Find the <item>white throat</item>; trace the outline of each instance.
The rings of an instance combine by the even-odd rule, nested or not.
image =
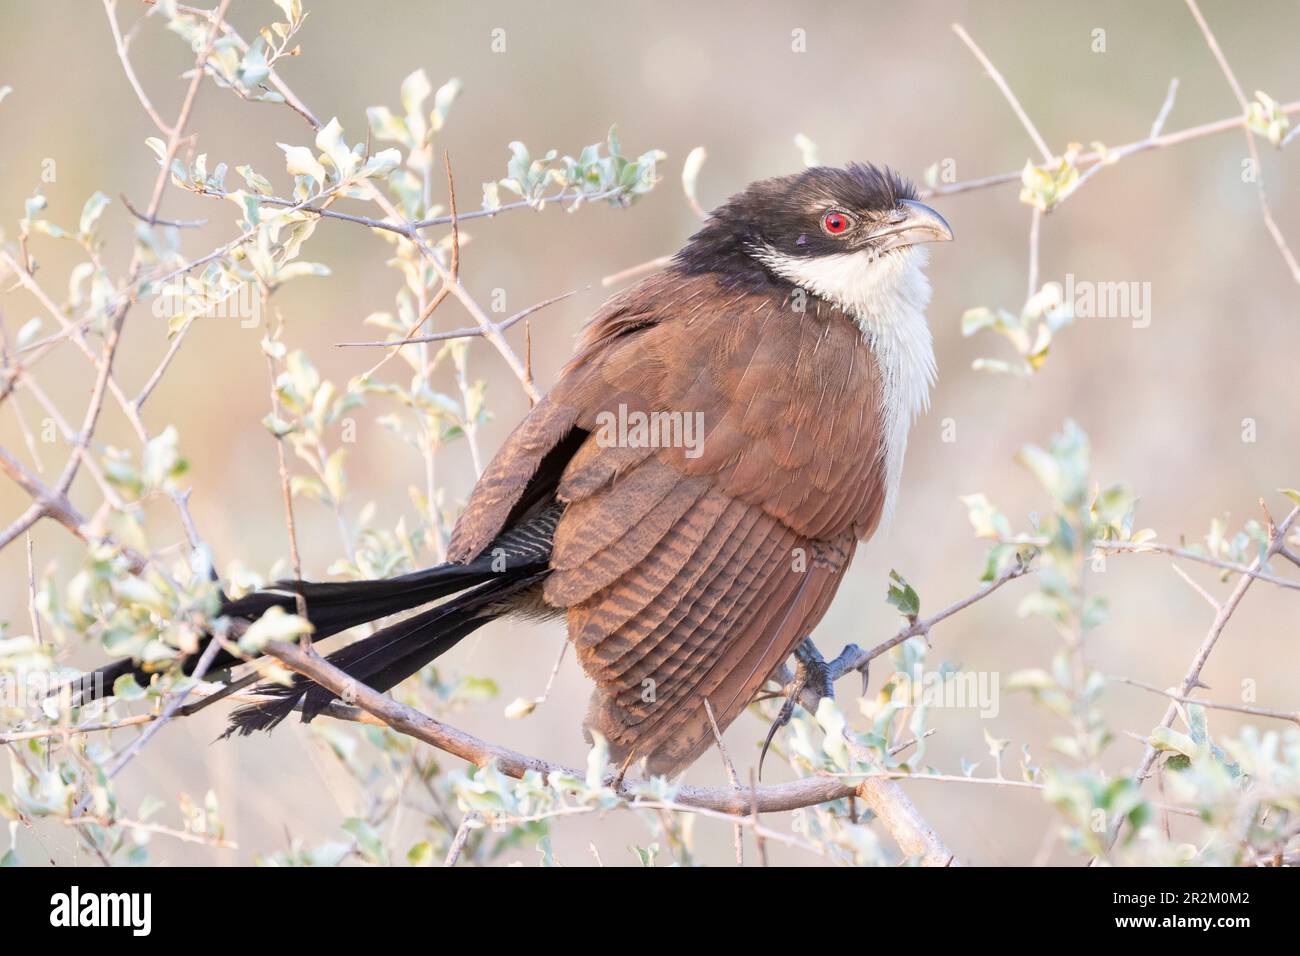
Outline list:
[[[932,289],[922,270],[928,261],[928,251],[922,246],[911,246],[874,257],[867,251],[806,258],[788,257],[769,247],[757,251],[758,257],[777,273],[818,297],[833,302],[854,318],[871,345],[881,371],[883,383],[880,413],[883,428],[886,486],[882,523],[889,522],[895,508],[910,426],[921,411],[929,408],[929,391],[935,380],[936,368],[932,339],[924,314]]]

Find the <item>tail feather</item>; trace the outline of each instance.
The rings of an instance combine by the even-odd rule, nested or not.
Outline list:
[[[314,640],[456,595],[448,601],[393,624],[338,651],[327,658],[357,680],[384,692],[412,675],[487,622],[510,610],[509,600],[541,581],[547,575],[555,527],[565,506],[553,499],[536,504],[470,562],[446,564],[389,579],[347,582],[282,581],[268,588],[222,604],[219,616],[252,622],[275,606],[293,612],[300,596],[305,600]],[[289,686],[273,685],[258,688],[269,700],[235,710],[225,736],[273,729],[302,702],[303,720],[310,720],[336,698],[332,691],[297,676]],[[81,704],[112,694],[115,681],[128,674],[147,684],[155,669],[129,659],[112,662],[72,682],[72,689]],[[242,661],[222,648],[209,662],[213,673]],[[211,640],[207,638],[179,664],[184,673],[191,673]]]
[[[470,594],[489,595],[518,590],[512,585],[547,568],[554,530],[564,505],[553,500],[541,503],[496,538],[479,556],[465,563],[449,563],[392,578],[364,581],[334,582],[281,581],[265,589],[223,603],[218,615],[253,622],[273,607],[294,612],[300,595],[305,601],[315,640],[335,635],[350,628],[418,607],[460,592],[468,602]],[[153,670],[126,658],[107,665],[74,681],[72,687],[81,704],[111,694],[114,681],[126,674],[132,674],[142,683],[148,683]],[[242,661],[223,649],[211,661],[210,670],[214,672]],[[197,650],[180,662],[183,673],[192,673],[209,640],[204,638]],[[388,633],[399,635],[407,632],[398,630],[440,609],[434,609],[376,633],[372,638]],[[444,607],[464,607],[453,601]]]
[[[544,570],[515,578],[483,584],[445,603],[383,629],[328,656],[326,660],[365,685],[382,692],[402,682],[482,626],[507,611],[509,598],[540,582],[548,572]],[[303,721],[309,721],[338,697],[332,691],[298,675],[290,685],[263,685],[253,691],[276,699],[236,709],[224,736],[246,735],[263,730],[271,730],[284,720],[301,702]]]
[[[252,622],[274,606],[294,613],[299,593],[303,596],[313,628],[312,641],[329,637],[353,627],[396,614],[481,584],[493,577],[490,560],[481,560],[464,565],[446,564],[397,578],[368,581],[318,583],[303,581],[281,581],[264,590],[253,592],[238,599],[224,601],[217,615]],[[112,694],[115,681],[128,673],[145,686],[159,667],[149,667],[128,658],[110,663],[73,681],[71,687],[81,704]],[[222,649],[210,662],[209,674],[242,662],[240,658]],[[205,637],[197,650],[181,661],[181,671],[191,674],[209,641]]]
[[[431,602],[490,580],[494,575],[489,556],[464,565],[445,564],[392,579],[346,582],[280,581],[268,588],[226,603],[221,610],[222,615],[255,620],[272,607],[294,611],[299,594],[305,600],[316,638],[328,637],[354,626]]]

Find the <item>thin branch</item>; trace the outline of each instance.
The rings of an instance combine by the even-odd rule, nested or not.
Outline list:
[[[459,279],[452,276],[449,268],[427,243],[413,224],[405,221],[401,213],[387,196],[372,184],[369,184],[371,197],[392,220],[404,224],[404,235],[417,249],[483,331],[483,337],[494,346],[519,381],[526,395],[535,402],[540,396],[527,371],[497,325],[490,318]]]
[[[853,644],[846,646],[837,658],[828,664],[833,679],[861,669],[871,661],[912,637],[928,635],[935,625],[987,597],[1007,583],[1032,572],[1030,564],[1019,564],[1004,572],[981,589],[950,605],[929,618],[913,621],[886,640],[864,651]],[[815,712],[817,705],[816,689],[806,688],[801,702],[810,713]]]
[[[35,524],[48,514],[45,508],[41,503],[33,503],[17,518],[0,532],[0,550],[5,547],[16,538],[24,534]]]
[[[1168,117],[1171,112],[1176,100],[1179,87],[1179,81],[1176,77],[1171,79],[1165,99],[1150,129],[1148,138],[1153,139],[1160,136]]]
[[[36,582],[34,566],[33,543],[29,532],[26,537],[27,577],[29,598],[28,607],[29,615],[33,630],[33,635],[40,646],[45,644],[39,614],[37,608],[37,601]]]
[[[207,218],[191,220],[169,220],[160,218],[156,216],[150,217],[136,209],[124,192],[119,194],[119,198],[129,213],[137,219],[150,225],[160,225],[178,228],[200,228],[208,223]]]
[[[238,844],[221,838],[207,836],[148,822],[130,819],[112,819],[104,817],[83,816],[63,818],[63,824],[70,826],[80,826],[93,825],[105,827],[118,827],[166,836],[183,842],[199,844],[221,849],[238,849]]]
[[[285,435],[279,433],[275,436],[279,479],[292,568],[296,580],[302,581],[302,566],[297,537],[292,488],[288,469]],[[283,417],[277,382],[276,361],[269,349],[264,351],[270,386],[270,399],[272,416],[278,421]],[[271,326],[270,291],[264,285],[260,292],[267,339],[273,341],[278,338],[278,332],[273,332]],[[308,612],[305,594],[300,588],[294,595],[297,615],[307,621]],[[310,642],[310,634],[303,634],[303,642]]]
[[[105,779],[112,780],[137,756],[149,742],[181,709],[193,688],[183,690],[168,702],[154,721],[149,723],[139,737],[117,755],[109,766],[103,772]],[[195,666],[193,676],[196,681],[201,680],[222,646],[221,639],[210,640]],[[92,798],[92,793],[87,792],[74,807],[70,816],[75,818],[83,815]]]
[[[1056,158],[1036,128],[1001,74],[961,25],[954,23],[952,29],[978,60],[998,87],[1026,131],[1037,147],[1044,161],[1050,163]]]
[[[585,776],[583,772],[502,747],[434,719],[413,708],[362,685],[312,651],[279,641],[269,643],[265,651],[292,669],[337,694],[349,693],[356,705],[395,730],[483,768],[494,763],[500,772],[516,779],[531,770],[546,776],[553,772]],[[762,787],[752,794],[729,787],[703,787],[684,785],[677,790],[678,804],[741,816],[753,813],[755,803],[759,813],[788,811],[847,797],[857,791],[855,785],[830,777],[820,776]],[[634,797],[643,782],[626,780],[619,787],[620,795]]]
[[[1094,540],[1093,547],[1110,553],[1123,554],[1162,554],[1218,568],[1235,574],[1244,575],[1287,589],[1300,590],[1300,582],[1287,579],[1258,570],[1258,564],[1246,565],[1215,558],[1183,548],[1152,542],[1137,544],[1131,542]]]
[[[433,217],[409,222],[403,220],[395,211],[384,219],[344,212],[313,203],[303,204],[297,201],[273,195],[256,195],[258,203],[279,207],[289,207],[324,218],[330,218],[408,237],[411,232],[418,232],[431,227],[453,224],[451,215]],[[494,218],[503,213],[521,209],[540,210],[553,203],[563,208],[565,203],[572,209],[581,204],[594,202],[622,195],[625,190],[619,186],[587,196],[569,193],[566,189],[537,200],[521,200],[503,204],[494,208],[459,213],[456,221],[461,223],[484,218]],[[225,199],[230,193],[211,187],[193,189],[196,195]]]
[[[128,54],[129,40],[122,36],[116,14],[117,0],[104,0],[104,6],[114,41],[116,51],[128,80],[142,107],[160,132],[167,136],[172,130],[159,115],[142,86],[133,68]]]
[[[58,738],[66,740],[74,736],[95,733],[107,733],[128,727],[145,725],[157,722],[175,697],[169,696],[160,701],[161,709],[111,720],[102,720],[76,725],[46,727],[0,734],[0,746],[25,741]],[[248,685],[242,680],[225,685],[200,683],[189,688],[189,697],[198,699],[190,703],[182,703],[174,712],[173,717],[180,718],[191,716],[206,708],[209,703],[229,697],[232,702],[252,704],[266,703],[278,699],[261,694],[243,694],[230,692],[232,687],[238,689]],[[333,719],[376,726],[385,726],[382,721],[358,708],[333,701],[321,713]],[[255,672],[250,676],[255,680],[262,680],[261,674]],[[301,702],[294,709],[301,712]]]
[[[711,703],[705,697],[704,707],[709,720],[711,729],[729,779],[732,785],[738,792],[741,788],[740,780],[730,756],[726,749]],[[737,822],[734,831],[734,841],[737,865],[743,867],[743,827]]]
[[[473,810],[465,814],[457,830],[444,862],[444,867],[449,868],[455,866],[468,840],[470,832],[480,819],[480,815]]]
[[[1179,703],[1194,704],[1211,709],[1227,711],[1253,716],[1282,720],[1300,725],[1300,711],[1289,712],[1251,706],[1214,702],[1188,696],[1130,678],[1106,674],[1106,679],[1112,682],[1124,684],[1164,696]]]
[[[1171,147],[1244,127],[1247,121],[1245,116],[1238,115],[1133,142],[1105,150],[1092,150],[1075,156],[1076,167],[1085,168],[1120,156],[1124,157],[1151,150]],[[943,184],[921,190],[919,194],[921,199],[957,194],[1021,181],[1022,169],[1015,170],[949,184]],[[1300,101],[1292,101],[1279,106],[1279,110],[1286,115],[1300,113]]]
[[[399,349],[407,345],[485,336],[486,330],[481,327],[459,329],[417,337],[408,336],[404,338],[381,341],[356,341],[335,343],[336,348],[386,348]],[[504,332],[531,315],[549,306],[589,290],[591,286],[585,286],[543,300],[513,314],[494,326],[498,330]]]
[[[1300,263],[1290,248],[1280,228],[1275,221],[1266,191],[1262,165],[1255,134],[1245,120],[1251,106],[1233,71],[1195,0],[1185,0],[1188,6],[1242,110],[1244,130],[1255,179],[1261,212],[1267,229],[1288,267],[1294,280],[1300,285]]]
[[[1221,608],[1219,602],[1211,595],[1176,563],[1172,563],[1171,566],[1175,573],[1181,578],[1201,596],[1217,613]]]
[[[770,840],[808,852],[824,859],[827,854],[813,845],[788,834],[763,826],[752,816],[736,819],[729,813],[683,803],[679,800],[646,799],[633,796],[618,809],[653,811],[663,816],[668,813],[691,813],[698,816],[731,823],[738,827],[749,827],[753,829],[756,840]],[[591,805],[570,805],[525,816],[515,815],[493,816],[493,822],[503,825],[518,825],[564,817],[606,813],[608,808]]]

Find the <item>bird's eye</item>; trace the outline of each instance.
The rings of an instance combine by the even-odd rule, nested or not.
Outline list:
[[[854,223],[853,218],[847,213],[837,210],[832,210],[825,213],[821,222],[823,231],[829,235],[838,236],[847,232]]]

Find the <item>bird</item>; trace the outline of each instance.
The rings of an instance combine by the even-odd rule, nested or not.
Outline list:
[[[315,640],[421,608],[330,654],[327,660],[373,690],[388,691],[490,621],[563,618],[579,662],[594,688],[584,728],[606,740],[611,761],[672,777],[694,762],[713,742],[712,721],[725,730],[819,623],[841,584],[855,550],[890,519],[898,496],[909,429],[928,404],[937,371],[929,323],[928,244],[954,238],[941,213],[918,200],[915,185],[888,167],[856,162],[755,181],[715,209],[664,268],[609,299],[590,319],[554,386],[523,418],[484,470],[450,536],[446,563],[388,579],[335,582],[287,580],[222,603],[219,615],[243,628],[275,606],[293,613],[303,600]],[[263,699],[233,711],[227,735],[272,729],[297,709],[309,721],[336,699],[331,691],[299,675],[288,686],[267,684]],[[91,697],[126,673],[147,683],[152,668],[126,658],[86,676]],[[223,649],[210,663],[213,670],[239,662]],[[202,646],[180,664],[190,673]]]

